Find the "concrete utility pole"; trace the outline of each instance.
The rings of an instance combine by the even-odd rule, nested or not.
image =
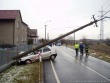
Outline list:
[[[45,26],[45,41],[46,43],[46,38],[47,32],[46,34],[47,23],[50,22],[51,22],[51,20],[47,20],[49,21],[46,21]]]
[[[49,42],[49,33],[47,33],[47,39]]]
[[[78,31],[91,25],[95,23],[95,24],[99,21],[103,19],[104,19],[106,18],[102,18],[98,20],[97,19],[96,21],[94,17],[94,21],[91,22],[80,27],[69,32],[54,39],[50,41],[36,47],[21,54],[17,56],[12,57],[13,60],[15,60],[27,55],[28,54],[41,48],[47,45],[59,40],[69,35]]]
[[[75,44],[75,32],[74,34],[74,46]]]
[[[47,25],[45,23],[45,43],[46,41],[46,27]]]

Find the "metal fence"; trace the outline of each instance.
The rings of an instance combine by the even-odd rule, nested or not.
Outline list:
[[[5,49],[0,49],[0,66],[4,65],[4,64],[9,63],[10,61],[12,61],[12,57],[18,55],[21,51],[26,51],[32,49],[33,46],[35,46],[35,45],[24,45],[24,46],[17,46],[17,47],[13,47],[13,48],[5,48]],[[37,45],[36,46],[37,46]]]

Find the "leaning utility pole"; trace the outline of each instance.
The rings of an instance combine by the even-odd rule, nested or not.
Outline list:
[[[94,21],[91,22],[80,27],[69,32],[54,39],[50,41],[36,47],[23,53],[13,57],[12,59],[15,60],[27,55],[28,54],[41,48],[47,45],[52,43],[65,37],[69,35],[78,31],[91,25],[95,23],[97,27],[97,22],[106,18],[102,18],[98,20],[95,20],[94,15],[93,17]]]

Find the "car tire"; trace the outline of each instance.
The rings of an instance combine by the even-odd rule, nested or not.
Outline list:
[[[28,58],[25,62],[27,63],[25,64],[30,64],[32,61],[29,59]]]
[[[50,60],[54,61],[56,57],[57,56],[51,55],[50,58]]]
[[[16,65],[20,65],[20,61],[16,60]]]

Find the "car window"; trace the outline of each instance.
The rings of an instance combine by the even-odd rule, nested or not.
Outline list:
[[[45,47],[43,50],[43,52],[45,52],[52,51],[47,47]]]
[[[34,55],[34,52],[30,52],[32,53],[29,53],[29,55]]]

